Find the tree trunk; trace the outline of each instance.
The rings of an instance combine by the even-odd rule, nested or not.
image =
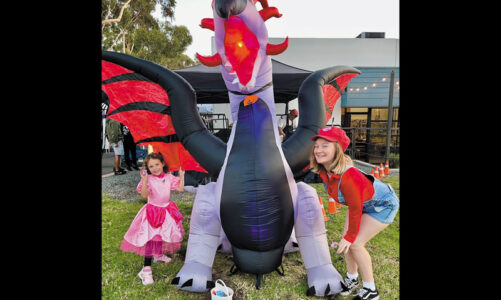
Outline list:
[[[102,25],[103,25],[115,22],[120,22],[121,18],[122,18],[123,12],[125,8],[131,1],[132,0],[128,0],[122,7],[119,14],[118,18],[112,19],[107,19],[102,21]]]

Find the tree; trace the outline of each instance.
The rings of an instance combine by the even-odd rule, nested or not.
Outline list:
[[[192,41],[191,35],[185,26],[177,26],[173,25],[168,21],[162,22],[154,18],[152,14],[157,4],[160,5],[162,16],[171,20],[174,15],[174,11],[176,3],[176,0],[102,0],[102,49],[112,51],[125,53],[157,63],[170,69],[178,69],[193,65],[195,62],[183,53]]]

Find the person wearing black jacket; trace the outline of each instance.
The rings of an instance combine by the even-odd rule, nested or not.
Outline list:
[[[121,127],[123,135],[124,154],[124,158],[126,165],[127,170],[132,171],[132,167],[136,170],[140,170],[137,164],[136,149],[136,145],[133,138],[131,133],[127,126],[121,124]],[[129,155],[130,152],[130,157]]]

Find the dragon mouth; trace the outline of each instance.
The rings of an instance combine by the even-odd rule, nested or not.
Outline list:
[[[229,75],[236,75],[236,77],[233,81],[233,83],[238,83],[241,90],[248,90],[254,87],[253,72],[259,49],[259,43],[255,34],[250,30],[242,19],[238,16],[230,16],[228,20],[225,23],[225,33],[224,42],[225,54],[227,61],[223,64]]]

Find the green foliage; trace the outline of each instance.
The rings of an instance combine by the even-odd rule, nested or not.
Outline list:
[[[184,263],[189,231],[191,212],[193,205],[193,194],[183,193],[171,193],[171,199],[175,201],[184,217],[182,222],[186,232],[180,250],[172,256],[173,260],[168,264],[154,263],[152,267],[155,283],[144,287],[136,275],[143,265],[143,257],[121,251],[120,246],[124,235],[139,209],[146,203],[145,198],[135,203],[113,200],[113,195],[103,195],[102,204],[102,299],[210,299],[209,292],[201,293],[190,293],[179,290],[170,283]],[[283,263],[285,277],[275,272],[263,275],[260,291],[255,288],[255,275],[238,273],[230,277],[228,273],[233,263],[231,254],[216,253],[213,265],[213,280],[221,279],[236,292],[233,299],[310,299],[306,296],[307,284],[306,273],[300,251],[284,254]],[[366,244],[372,259],[374,276],[381,300],[399,299],[399,214],[398,212],[395,221]],[[330,218],[326,223],[328,243],[340,241],[345,219],[347,207],[339,207],[336,215],[327,214]],[[338,260],[343,255],[336,255],[334,248],[329,248],[334,266],[342,274],[346,274],[346,266],[344,260]],[[328,196],[322,184],[311,184],[322,199],[326,211],[328,206]],[[390,183],[399,195],[399,184],[398,175],[382,179],[385,183]],[[354,296],[337,297],[342,300],[350,299]]]
[[[192,37],[186,26],[176,26],[167,21],[162,22],[154,18],[152,14],[154,12],[156,4],[160,4],[162,16],[171,18],[174,16],[175,0],[133,0],[124,10],[120,21],[102,25],[102,49],[112,51],[125,53],[154,62],[170,69],[175,69],[184,68],[194,64],[196,62],[183,53],[192,42]],[[102,0],[102,20],[118,18],[122,7],[128,0]]]
[[[392,168],[399,168],[399,154],[391,153],[390,152],[389,159],[389,167]]]

